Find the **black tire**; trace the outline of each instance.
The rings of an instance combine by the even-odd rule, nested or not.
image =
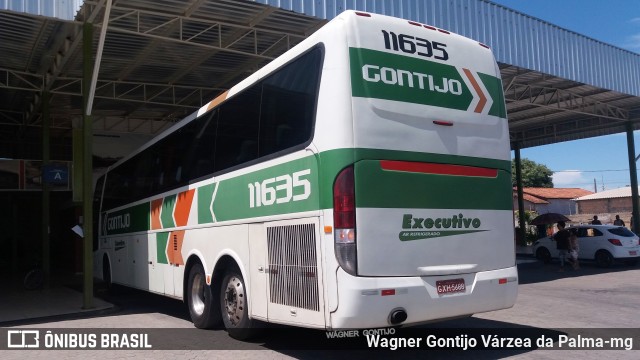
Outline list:
[[[245,340],[257,335],[257,330],[255,327],[255,322],[249,318],[248,311],[248,304],[249,300],[247,296],[245,283],[241,274],[237,268],[229,268],[226,272],[221,285],[220,296],[220,307],[222,316],[222,320],[229,335],[234,338],[240,340]]]
[[[192,266],[189,272],[186,295],[187,304],[192,322],[196,328],[205,329],[209,329],[220,325],[221,321],[218,303],[218,297],[213,294],[212,287],[206,284],[206,277],[202,264],[198,263]]]
[[[23,283],[25,290],[34,290],[41,289],[44,284],[44,271],[39,268],[34,268],[28,272],[25,276]]]
[[[597,266],[605,268],[609,267],[613,264],[614,260],[613,256],[607,251],[605,250],[600,250],[596,252],[595,257],[595,261],[597,265]]]
[[[545,247],[541,247],[537,249],[536,254],[536,258],[546,264],[550,263],[552,258],[551,257],[550,251]]]

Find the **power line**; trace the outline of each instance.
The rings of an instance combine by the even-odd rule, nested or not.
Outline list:
[[[606,183],[605,181],[605,186],[608,186],[614,184],[624,184],[628,185],[629,183],[629,181],[607,181]],[[588,185],[593,186],[593,182],[592,181],[590,182],[586,182],[574,183],[574,182],[563,184],[561,185],[572,185],[570,186],[579,185]],[[556,185],[555,182],[554,185]]]
[[[556,173],[556,172],[560,173],[561,172],[579,172],[583,173],[596,172],[616,172],[629,171],[629,169],[610,169],[608,170],[552,170],[552,172]]]

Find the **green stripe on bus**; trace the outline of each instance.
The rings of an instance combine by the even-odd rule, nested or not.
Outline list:
[[[210,208],[215,187],[215,184],[209,184],[198,188],[197,192],[198,194],[197,206],[198,208],[198,224],[212,223],[213,219]]]
[[[453,66],[415,58],[368,49],[358,48],[349,48],[350,56],[352,96],[373,98],[400,101],[467,111],[473,99],[473,95],[466,85],[457,69]]]
[[[171,232],[161,232],[156,234],[157,244],[157,262],[161,264],[168,264],[168,260],[166,254],[166,249],[170,233]]]
[[[508,176],[510,185],[510,177],[511,165],[510,161],[452,155],[385,150],[361,148],[357,149],[337,149],[320,153],[320,171],[323,176],[320,180],[319,186],[326,190],[321,194],[320,205],[321,209],[329,209],[333,207],[332,189],[335,178],[342,169],[361,160],[391,160],[448,164],[489,168],[503,170],[504,176]],[[405,189],[399,185],[394,185],[393,181],[388,185],[393,188],[392,192],[399,193],[398,189]],[[495,191],[500,191],[511,199],[511,191],[500,188]],[[501,209],[507,206],[503,198],[495,209]],[[396,205],[382,207],[409,207],[396,201]],[[358,206],[375,207],[375,205],[366,203],[359,203]],[[380,189],[374,186],[371,190],[377,193]],[[492,208],[485,205],[480,208]],[[511,201],[507,207],[511,209]]]
[[[173,219],[173,213],[176,201],[176,197],[175,193],[174,195],[170,195],[165,197],[163,201],[162,208],[162,212],[160,217],[163,228],[171,228],[175,227],[175,223]]]
[[[108,216],[103,218],[105,222],[103,225],[104,230],[103,233],[109,235],[146,231],[150,230],[150,203],[145,202],[140,204],[113,212],[108,213]]]
[[[492,106],[488,113],[490,115],[496,116],[502,118],[507,118],[505,105],[505,101],[503,92],[502,87],[502,82],[499,78],[481,73],[477,73],[483,83],[485,87],[490,94],[493,100]]]
[[[319,210],[318,169],[314,156],[309,156],[219,182],[215,198],[213,202],[213,212],[217,221],[225,221],[308,211]],[[209,211],[202,206],[207,202],[203,199],[199,204],[198,212]]]
[[[456,67],[426,60],[368,49],[358,48],[350,48],[350,61],[352,92],[353,97],[364,97],[407,102],[467,111],[473,99],[472,91],[467,86]],[[506,119],[506,113],[501,80],[497,77],[481,73],[477,73],[493,101],[493,104],[488,114]]]
[[[448,195],[441,191],[430,195],[428,201],[416,194],[414,180],[424,184],[419,193],[428,194],[429,175],[419,174],[383,174],[378,161],[371,162],[375,168],[358,183],[358,192],[370,192],[376,196],[356,197],[358,207],[408,208],[415,207],[453,208],[468,209],[511,209],[510,175],[511,165],[509,161],[460,156],[375,149],[347,148],[332,150],[298,159],[212,184],[204,185],[197,189],[198,224],[207,224],[215,222],[210,209],[212,203],[215,221],[228,221],[333,208],[333,184],[337,175],[343,168],[362,160],[390,160],[438,163],[501,169],[499,179],[471,179],[463,177],[450,177],[446,186],[455,189]],[[112,228],[107,230],[108,235],[145,231],[150,229],[150,206],[148,202],[108,215],[131,218],[131,227],[116,226],[123,220],[111,220]],[[165,197],[162,206],[161,222],[164,229],[176,227],[172,217],[176,199],[176,194]],[[465,190],[469,186],[478,189],[478,193]],[[263,198],[263,188],[268,192]]]
[[[356,206],[362,208],[402,208],[465,209],[512,210],[511,175],[508,171],[497,171],[497,178],[474,176],[459,176],[382,170],[379,160],[365,160],[356,163],[355,170]]]

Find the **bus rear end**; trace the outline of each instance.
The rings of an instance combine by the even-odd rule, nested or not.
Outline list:
[[[482,44],[449,32],[413,22],[373,14],[351,13],[347,20],[352,99],[353,137],[354,148],[348,151],[353,162],[340,170],[333,185],[333,217],[335,254],[341,269],[337,273],[338,304],[331,316],[331,327],[336,328],[359,328],[421,323],[511,307],[517,296],[517,271],[515,263],[509,136],[499,71],[490,49]]]

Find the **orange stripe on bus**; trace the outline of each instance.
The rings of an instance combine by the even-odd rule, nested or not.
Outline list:
[[[195,188],[187,191],[179,193],[177,197],[174,214],[174,218],[177,226],[186,226],[188,221],[189,216],[193,199],[195,192]]]
[[[225,100],[228,94],[228,90],[218,96],[208,103],[207,108],[207,112],[221,103]]]
[[[463,68],[463,70],[466,75],[470,81],[473,87],[479,96],[481,98],[475,108],[474,112],[478,113],[482,113],[481,112],[487,102],[487,99],[481,88],[474,77],[470,70]]]
[[[160,218],[160,212],[162,207],[163,199],[159,198],[160,199],[156,199],[151,202],[151,230],[163,229],[162,228],[162,226]]]
[[[185,232],[183,229],[178,231],[174,231],[170,233],[170,238],[167,244],[166,252],[167,254],[168,262],[173,265],[184,265],[184,261],[181,252],[184,239]]]

